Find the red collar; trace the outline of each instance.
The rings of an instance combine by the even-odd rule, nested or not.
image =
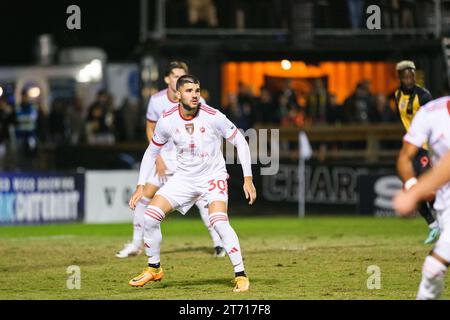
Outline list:
[[[198,114],[200,109],[200,107],[198,107],[196,113],[190,117],[184,117],[182,113],[181,112],[181,105],[179,104],[178,108],[179,114],[182,119],[186,121],[190,121],[194,119]]]

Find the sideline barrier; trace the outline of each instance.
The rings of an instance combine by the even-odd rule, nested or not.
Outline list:
[[[67,173],[8,173],[2,172],[0,175],[0,224],[30,224],[56,222],[67,222],[80,221],[83,219],[85,202],[84,201],[84,175],[77,173],[73,174]]]
[[[138,176],[138,170],[95,170],[77,174],[57,173],[0,173],[0,224],[22,224],[64,222],[107,223],[132,222],[133,212],[128,207],[128,201],[135,189]],[[305,167],[305,200],[307,212],[334,214],[354,214],[384,216],[394,216],[391,205],[392,197],[401,187],[401,182],[396,176],[394,168],[379,166],[357,166],[322,164],[308,161]],[[254,165],[254,181],[258,196],[257,200],[253,205],[249,206],[242,190],[242,168],[236,164],[227,166],[230,177],[228,183],[230,215],[265,215],[269,216],[298,214],[298,164],[289,164],[285,163],[280,165],[278,174],[267,176],[258,175],[260,165]],[[197,214],[193,212],[190,216]]]

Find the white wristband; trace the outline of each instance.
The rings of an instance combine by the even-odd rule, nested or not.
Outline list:
[[[418,181],[416,177],[413,177],[409,179],[404,183],[404,186],[405,190],[409,190],[410,188],[416,184],[417,184]]]

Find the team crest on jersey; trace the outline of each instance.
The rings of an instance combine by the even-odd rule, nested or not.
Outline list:
[[[188,123],[190,124],[185,124],[186,131],[191,135],[193,134],[194,130],[194,124],[192,123]]]
[[[205,132],[205,128],[203,126],[200,128],[200,132],[203,133]]]

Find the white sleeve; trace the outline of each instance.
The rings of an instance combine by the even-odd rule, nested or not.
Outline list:
[[[222,113],[219,111],[217,111],[214,120],[215,118],[215,123],[218,130],[223,137],[228,140],[228,139],[232,139],[232,138],[238,131],[237,127]]]
[[[141,163],[138,182],[138,185],[145,185],[147,181],[150,174],[151,170],[155,164],[156,159],[160,151],[162,146],[168,141],[168,134],[163,125],[159,120],[156,125],[153,137],[150,143],[145,152]]]
[[[241,164],[243,171],[244,177],[248,176],[252,176],[251,160],[251,156],[250,149],[247,142],[242,134],[234,124],[223,114],[218,112],[217,115],[217,125],[219,130],[223,137],[231,143],[236,146],[239,160]]]
[[[146,116],[148,121],[155,122],[159,119],[160,115],[157,114],[156,101],[153,97],[154,96],[151,96],[148,104]]]
[[[427,119],[428,112],[422,107],[415,115],[409,128],[403,139],[407,142],[419,148],[421,148],[428,140],[430,134],[432,122]]]

